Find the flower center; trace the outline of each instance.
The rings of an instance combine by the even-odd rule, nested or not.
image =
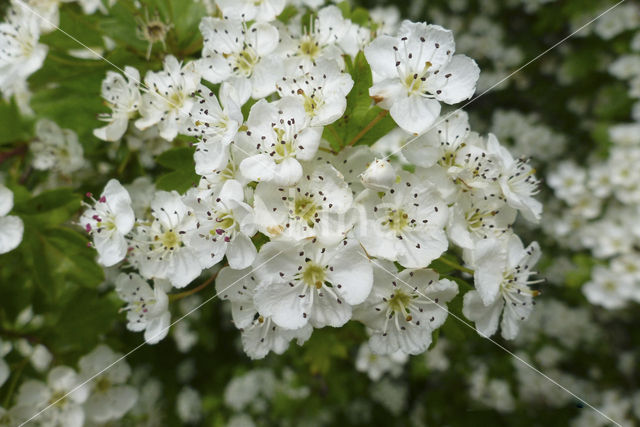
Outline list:
[[[54,392],[48,402],[51,405],[53,405],[59,408],[63,408],[66,404],[67,403],[66,394],[64,391],[59,390]]]
[[[321,288],[325,280],[326,275],[323,268],[319,265],[311,261],[308,261],[302,273],[302,280],[306,285],[310,287],[314,287],[317,289]]]
[[[390,309],[395,313],[400,313],[403,315],[409,311],[406,308],[411,300],[411,296],[399,290],[398,290],[389,298],[387,303]]]
[[[95,390],[99,393],[103,393],[107,391],[111,388],[111,384],[110,380],[106,377],[102,376],[96,381],[95,386]]]
[[[300,198],[297,198],[294,203],[294,213],[297,218],[301,218],[312,225],[312,221],[315,214],[317,210],[317,206],[311,198],[304,197]]]
[[[258,62],[258,58],[253,49],[247,46],[240,52],[236,54],[236,67],[239,72],[244,75],[247,76],[251,75],[254,67]]]
[[[319,54],[321,50],[318,43],[309,35],[303,35],[301,43],[299,47],[299,50],[301,54],[310,58],[315,59]]]
[[[386,220],[382,222],[382,225],[386,226],[390,229],[396,232],[400,232],[409,224],[408,215],[404,210],[400,209],[391,209],[387,215]]]
[[[164,247],[164,249],[168,249],[172,250],[177,247],[179,247],[181,242],[179,237],[177,233],[171,229],[158,236],[156,240],[159,240]]]

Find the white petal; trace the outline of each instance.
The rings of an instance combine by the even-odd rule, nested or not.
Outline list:
[[[6,215],[10,212],[13,207],[14,201],[14,196],[12,191],[0,183],[0,217]]]
[[[501,312],[505,301],[501,298],[497,299],[492,305],[485,306],[477,291],[469,291],[464,295],[463,304],[463,313],[469,320],[474,321],[478,332],[481,336],[488,337],[492,335],[496,332]]]
[[[169,312],[165,312],[164,314],[158,317],[151,320],[148,324],[145,331],[144,336],[145,340],[147,344],[155,344],[165,338],[169,331],[170,321],[171,317]]]
[[[270,317],[279,326],[286,329],[298,329],[307,324],[309,317],[311,306],[309,297],[300,298],[299,294],[301,290],[301,286],[292,287],[287,283],[279,282],[259,286],[254,297],[254,302],[258,310],[263,316]]]
[[[226,253],[227,259],[231,268],[236,269],[243,269],[251,265],[255,259],[257,254],[257,251],[253,243],[250,238],[243,234],[238,234],[228,246]]]
[[[420,134],[424,132],[433,124],[440,114],[441,107],[439,102],[434,99],[424,98],[417,95],[413,95],[394,103],[390,110],[390,113],[395,122],[404,130],[416,134]]]
[[[479,68],[474,60],[464,55],[454,55],[450,63],[438,73],[436,81],[433,84],[433,88],[429,85],[431,92],[435,94],[437,99],[448,104],[454,104],[472,97],[475,91],[476,85],[480,72]]]
[[[268,154],[257,154],[242,160],[239,167],[242,175],[251,181],[271,181],[275,175],[275,163]]]
[[[24,225],[22,220],[16,216],[7,216],[3,217],[0,217],[0,254],[4,254],[16,248],[22,241],[24,230]]]

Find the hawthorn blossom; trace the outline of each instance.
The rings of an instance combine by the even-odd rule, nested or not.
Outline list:
[[[542,211],[542,204],[533,197],[538,191],[539,182],[534,175],[535,171],[529,164],[526,159],[517,159],[516,161],[506,148],[500,145],[495,135],[489,134],[487,141],[487,151],[497,157],[498,168],[502,171],[498,180],[501,190],[507,204],[512,207],[519,210],[528,221],[535,222],[539,221]]]
[[[68,129],[61,129],[55,122],[45,119],[41,119],[36,124],[35,132],[36,136],[36,140],[31,143],[29,148],[33,154],[33,168],[40,170],[51,170],[66,175],[70,175],[85,166],[85,160],[83,156],[83,150],[82,146],[79,142],[76,133]]]
[[[369,342],[372,351],[377,354],[393,354],[399,350],[409,354],[418,354],[426,351],[430,344],[432,332],[443,324],[448,314],[446,304],[458,294],[458,288],[455,283],[446,279],[438,280],[438,273],[432,270],[422,270],[406,269],[399,273],[392,262],[380,260],[373,261],[374,281],[373,289],[365,302],[355,308],[354,317],[364,323],[370,330],[371,336]]]
[[[197,61],[196,68],[204,79],[212,83],[220,83],[226,80],[241,93],[248,92],[255,99],[262,98],[272,93],[275,89],[275,81],[280,64],[276,58],[271,56],[279,42],[279,34],[277,28],[267,23],[256,22],[249,27],[240,19],[225,19],[206,17],[201,20],[199,28],[204,40],[202,58]]]
[[[203,268],[208,268],[218,263],[226,255],[229,265],[235,269],[242,269],[248,267],[255,259],[257,252],[251,238],[256,232],[256,225],[254,219],[253,208],[244,202],[244,193],[241,184],[233,179],[224,183],[219,193],[215,193],[196,189],[190,190],[186,197],[186,201],[192,209],[197,221],[196,228],[188,234],[187,239]]]
[[[255,272],[259,283],[254,296],[254,302],[259,313],[272,319],[276,325],[286,329],[298,329],[308,324],[318,328],[326,326],[341,327],[351,318],[353,305],[362,303],[370,293],[373,281],[371,264],[357,242],[352,239],[346,239],[334,245],[323,245],[316,238],[299,245],[294,245],[284,242],[269,242],[262,247],[254,264],[259,267]]]
[[[228,146],[236,135],[238,129],[243,122],[243,118],[240,106],[232,94],[232,89],[228,83],[222,83],[218,99],[212,91],[201,84],[197,92],[197,101],[189,115],[193,124],[186,129],[187,134],[199,136],[194,156],[196,173],[200,175],[209,175],[225,167],[229,159]]]
[[[185,244],[187,242],[186,235],[197,228],[197,221],[192,211],[186,206],[177,192],[158,191],[151,203],[151,212],[153,219],[150,225],[140,225],[135,231],[132,261],[138,267],[141,274],[144,278],[168,279],[174,287],[179,288],[185,287],[199,275],[202,269],[195,250]]]
[[[112,266],[123,260],[127,254],[128,242],[125,236],[131,231],[134,225],[135,219],[131,198],[127,190],[116,179],[111,179],[106,185],[99,199],[93,199],[93,206],[86,204],[87,209],[80,218],[79,223],[93,239],[93,245],[99,253],[98,262],[107,267]]]
[[[290,341],[296,338],[298,345],[302,345],[311,335],[313,328],[308,324],[298,329],[285,329],[277,325],[271,318],[261,315],[256,308],[253,301],[257,285],[256,272],[249,268],[242,270],[234,270],[226,266],[218,274],[216,281],[216,291],[222,300],[227,300],[231,302],[232,316],[235,326],[242,331],[242,342],[245,352],[253,359],[262,359],[271,351],[277,354],[282,354],[288,348]]]
[[[24,228],[24,223],[20,217],[8,214],[12,209],[14,205],[14,195],[12,191],[0,183],[0,255],[11,251],[18,247],[23,238]]]
[[[79,359],[78,365],[82,382],[89,381],[86,385],[90,392],[89,397],[84,404],[84,409],[87,419],[96,423],[103,423],[121,418],[135,405],[138,398],[138,391],[133,387],[125,384],[131,373],[131,369],[123,358],[121,354],[115,352],[105,345],[101,344],[88,354]],[[105,366],[110,368],[105,370]]]
[[[396,261],[408,268],[422,268],[427,266],[447,249],[448,242],[444,229],[448,219],[448,205],[441,199],[436,190],[428,187],[406,173],[401,173],[400,180],[381,196],[375,191],[367,190],[358,197],[357,207],[359,214],[355,229],[356,236],[369,255],[383,258],[392,261]]]
[[[356,359],[355,366],[359,372],[365,372],[372,381],[378,381],[387,373],[393,377],[399,377],[403,371],[404,366],[409,359],[409,355],[400,350],[388,355],[382,355],[372,352],[369,343],[364,343],[360,345]]]
[[[195,69],[195,63],[191,62],[183,65],[173,56],[169,55],[164,59],[162,71],[156,72],[148,71],[144,80],[146,91],[142,97],[142,101],[139,110],[141,117],[135,123],[136,127],[142,131],[156,124],[160,131],[160,136],[169,141],[173,140],[184,128],[195,101],[191,96],[196,90],[200,82],[200,76]]]
[[[37,15],[21,5],[15,5],[7,11],[6,21],[0,23],[0,72],[0,91],[7,97],[15,94],[15,89],[22,86],[18,82],[26,81],[29,76],[42,67],[49,48],[45,44],[38,43],[41,31],[40,26],[40,19]]]
[[[224,18],[239,19],[246,21],[267,22],[273,21],[283,10],[286,4],[286,0],[263,0],[259,1],[251,0],[216,0],[216,3]]]
[[[454,55],[455,47],[452,32],[436,25],[403,21],[396,37],[381,35],[365,48],[365,55],[371,67],[374,84],[368,92],[379,106],[390,111],[391,116],[400,127],[408,132],[420,134],[426,131],[440,115],[441,103],[454,104],[470,98],[474,93],[480,70],[474,60],[464,55]]]
[[[126,66],[124,69],[125,76],[112,71],[108,71],[106,79],[102,82],[101,94],[107,105],[112,110],[112,114],[104,114],[100,116],[101,120],[108,122],[107,126],[93,130],[93,134],[98,138],[105,141],[119,141],[127,130],[129,120],[136,115],[141,101],[139,86],[140,86],[140,75],[138,70],[134,67]]]
[[[336,169],[328,165],[321,165],[314,168],[312,172],[306,173],[302,179],[294,186],[288,187],[279,186],[272,183],[258,183],[254,196],[255,220],[260,231],[272,239],[296,241],[311,237],[316,237],[321,241],[325,243],[337,242],[343,238],[352,225],[352,220],[349,214],[352,204],[352,194],[342,177]]]
[[[465,294],[463,302],[463,314],[475,323],[478,333],[483,336],[488,337],[496,332],[502,314],[501,328],[502,336],[506,339],[514,339],[519,331],[519,322],[526,320],[532,310],[535,303],[533,299],[539,292],[531,289],[529,285],[539,282],[530,280],[530,275],[534,274],[532,269],[540,257],[540,247],[535,241],[525,249],[520,239],[515,234],[504,240],[489,239],[478,244],[472,254],[473,260],[469,263],[474,269],[474,282],[476,289]]]
[[[599,305],[610,310],[620,309],[628,305],[629,300],[633,300],[640,301],[640,286],[628,275],[620,274],[607,267],[599,266],[595,266],[591,274],[591,279],[582,287],[582,291],[591,304]]]
[[[316,19],[311,22],[310,27],[305,27],[301,34],[297,29],[290,28],[291,33],[283,35],[282,50],[293,66],[301,66],[303,70],[310,70],[312,66],[321,60],[335,61],[342,69],[344,66],[343,53],[355,56],[358,50],[358,43],[354,36],[357,36],[351,30],[353,25],[351,21],[344,18],[339,8],[334,5],[330,5],[318,10]]]
[[[281,97],[290,96],[299,97],[303,102],[305,112],[309,119],[311,126],[324,126],[332,123],[339,119],[344,113],[347,105],[346,97],[353,87],[353,80],[348,73],[343,73],[336,62],[321,59],[306,71],[303,66],[298,66],[286,73],[276,84],[278,93]]]
[[[394,168],[389,161],[383,160],[375,159],[361,175],[362,184],[368,189],[380,191],[388,191],[395,182],[397,174]]]
[[[116,289],[119,296],[128,305],[121,309],[127,312],[127,329],[135,332],[144,331],[144,337],[147,344],[153,344],[157,343],[165,337],[169,331],[170,319],[170,314],[168,310],[168,297],[161,283],[157,282],[153,289],[141,276],[134,273],[122,273],[115,279]]]
[[[46,383],[35,380],[26,380],[20,387],[16,401],[17,407],[28,407],[34,412],[48,408],[40,416],[39,422],[46,426],[75,427],[83,427],[85,420],[85,413],[82,405],[87,399],[89,391],[87,387],[82,386],[79,376],[73,369],[65,366],[57,366],[49,371]],[[49,407],[50,403],[54,406]]]
[[[294,185],[299,181],[303,173],[299,160],[311,160],[317,151],[322,133],[322,127],[314,126],[309,126],[303,103],[295,97],[284,97],[277,101],[270,103],[263,99],[252,106],[246,125],[248,129],[243,136],[245,146],[251,147],[247,150],[251,155],[240,163],[240,171],[249,179],[255,181],[270,181],[278,185]]]

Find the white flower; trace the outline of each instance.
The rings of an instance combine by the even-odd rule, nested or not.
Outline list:
[[[216,0],[216,4],[225,18],[238,19],[246,21],[269,22],[274,20],[283,10],[287,0],[262,0],[258,1],[252,0]]]
[[[357,43],[354,39],[354,34],[350,32],[352,25],[351,21],[344,18],[339,8],[331,4],[317,11],[317,17],[311,24],[311,28],[305,28],[303,34],[298,34],[297,29],[290,29],[294,34],[284,34],[282,50],[287,51],[286,55],[294,66],[301,66],[305,70],[309,70],[314,64],[322,59],[335,62],[341,67],[345,66],[342,57],[343,52],[354,56],[358,52],[352,50]]]
[[[344,113],[347,104],[346,97],[353,87],[353,80],[349,73],[342,73],[336,61],[320,60],[307,70],[300,66],[288,71],[276,84],[280,97],[291,96],[299,97],[303,102],[305,111],[310,120],[310,126],[325,126],[338,120]]]
[[[13,201],[14,199],[13,192],[2,184],[0,184],[0,255],[11,251],[18,247],[22,240],[24,231],[24,224],[21,218],[11,215],[7,215],[13,207]]]
[[[567,160],[559,163],[553,172],[548,173],[546,181],[549,186],[553,189],[556,196],[562,200],[571,203],[579,198],[586,191],[586,173],[585,169],[580,167],[571,160]]]
[[[136,403],[139,394],[135,388],[125,384],[131,373],[129,365],[123,360],[119,360],[122,355],[114,352],[105,345],[99,345],[96,349],[81,358],[78,363],[80,370],[80,377],[86,381],[95,375],[101,373],[86,384],[90,389],[90,395],[84,406],[85,413],[88,419],[97,423],[104,423],[111,420],[121,419]]]
[[[281,68],[280,63],[275,57],[270,56],[278,46],[279,40],[278,30],[270,24],[256,22],[249,27],[240,19],[223,19],[206,17],[201,20],[199,27],[204,39],[204,45],[201,59],[197,61],[197,69],[205,80],[215,83],[227,81],[241,93],[245,91],[244,87],[248,87],[248,92],[256,99],[264,97],[272,93],[275,89],[275,81]]]
[[[452,32],[439,26],[403,21],[396,37],[381,35],[364,49],[367,60],[371,66],[374,84],[368,92],[381,107],[390,110],[391,116],[401,128],[411,133],[420,134],[427,130],[440,114],[440,102],[454,104],[469,98],[473,95],[479,74],[479,69],[475,61],[463,55],[454,55],[455,45]]]
[[[427,266],[447,249],[448,243],[444,228],[448,219],[448,210],[447,205],[434,189],[427,187],[406,173],[400,173],[401,181],[394,184],[381,198],[376,192],[368,190],[358,197],[359,215],[355,230],[358,239],[370,255],[398,262],[408,268],[422,268]]]
[[[454,282],[444,279],[438,281],[438,274],[432,270],[418,270],[406,269],[399,273],[392,262],[376,260],[372,262],[374,266],[374,286],[367,300],[355,309],[354,317],[364,323],[371,331],[370,346],[373,352],[379,354],[391,354],[399,350],[411,354],[418,354],[426,351],[431,343],[431,335],[434,330],[442,325],[446,319],[448,312],[446,304],[458,294],[458,287]]]
[[[357,242],[353,240],[345,240],[335,245],[325,246],[314,239],[302,245],[291,245],[290,243],[272,242],[265,244],[261,249],[254,265],[260,266],[256,272],[260,285],[256,291],[254,301],[259,312],[265,316],[270,316],[277,325],[287,329],[298,329],[310,323],[314,327],[332,326],[337,327],[344,325],[351,317],[353,305],[363,302],[371,290],[373,278],[371,265]]]
[[[198,392],[194,389],[188,386],[182,388],[178,394],[176,400],[176,411],[181,421],[186,424],[195,424],[202,418],[202,401]]]
[[[33,164],[34,168],[40,170],[52,170],[61,173],[65,175],[69,175],[83,167],[85,163],[82,146],[78,141],[77,135],[71,130],[67,129],[62,129],[55,123],[46,119],[41,119],[36,124],[35,132],[37,139],[30,144],[30,149],[34,155]]]
[[[186,234],[196,229],[197,221],[191,210],[186,206],[177,192],[158,191],[151,204],[151,211],[153,218],[151,225],[142,225],[136,229],[135,243],[133,251],[133,261],[138,265],[141,275],[146,278],[167,279],[177,288],[181,288],[187,285],[200,274],[202,268],[198,261],[197,252],[192,248],[185,245],[186,239]]]
[[[364,188],[361,179],[361,175],[375,159],[375,155],[369,146],[361,145],[357,145],[352,147],[347,146],[340,151],[337,155],[331,152],[322,151],[318,151],[314,159],[315,164],[326,164],[336,168],[341,175],[354,196],[361,192]]]
[[[502,335],[505,339],[514,339],[518,333],[519,327],[518,322],[525,320],[531,312],[535,303],[532,298],[539,293],[528,286],[538,281],[529,281],[529,276],[533,274],[532,269],[540,257],[540,247],[535,241],[525,249],[521,241],[515,234],[505,241],[488,239],[477,244],[473,252],[474,261],[470,263],[475,269],[474,274],[474,282],[477,289],[466,293],[464,297],[463,314],[469,319],[475,322],[478,333],[483,336],[488,337],[494,334],[498,327],[498,323],[502,313],[502,321],[501,325]]]
[[[395,6],[382,7],[378,6],[370,10],[370,16],[372,24],[376,26],[376,34],[384,34],[391,35],[397,32],[400,22],[400,10]]]
[[[258,183],[254,197],[255,219],[259,229],[262,233],[273,239],[290,240],[296,241],[311,237],[317,237],[321,241],[327,243],[335,242],[343,238],[352,225],[352,221],[348,212],[352,205],[352,194],[339,172],[329,165],[321,165],[314,168],[313,172],[306,173],[302,179],[294,187],[280,187],[272,183]]]
[[[125,274],[121,273],[117,278],[115,282],[116,286],[116,290],[121,299],[128,304],[122,310],[127,311],[128,329],[135,332],[144,331],[145,341],[149,344],[155,344],[164,338],[167,334],[169,330],[170,318],[170,314],[168,310],[168,297],[164,290],[157,282],[153,289],[142,277],[134,273]]]
[[[127,254],[128,243],[125,237],[133,228],[135,219],[131,198],[126,189],[116,179],[111,179],[105,187],[99,199],[94,201],[93,207],[87,204],[88,209],[82,214],[79,222],[92,237],[94,246],[98,252],[99,256],[98,262],[107,267],[112,266],[123,260]]]
[[[126,65],[124,72],[126,79],[121,74],[108,70],[106,79],[102,83],[101,94],[107,105],[112,109],[112,113],[101,115],[100,119],[109,123],[107,126],[93,130],[93,135],[102,140],[109,141],[118,141],[123,136],[127,129],[129,119],[133,117],[137,113],[141,99],[139,87],[140,83],[140,75],[137,69]]]
[[[542,211],[542,204],[533,197],[538,191],[539,182],[534,175],[535,171],[529,164],[527,159],[519,159],[515,160],[506,148],[500,145],[495,135],[489,134],[487,141],[487,152],[497,157],[498,167],[501,171],[498,181],[504,197],[508,205],[520,211],[528,221],[536,222],[539,221]]]
[[[191,206],[195,215],[197,222],[196,228],[189,233],[187,237],[190,246],[195,252],[202,267],[208,268],[216,264],[226,255],[230,268],[241,269],[248,267],[255,259],[257,252],[253,243],[250,238],[255,234],[256,228],[252,207],[245,203],[243,189],[240,183],[234,180],[225,181],[219,193],[212,192],[195,189],[188,191],[186,198],[187,204]]]
[[[28,407],[34,412],[48,408],[39,417],[38,422],[46,426],[75,427],[80,427],[84,425],[85,415],[82,404],[87,399],[89,391],[87,387],[79,387],[81,382],[76,372],[71,368],[64,366],[59,366],[52,369],[47,376],[47,383],[33,380],[26,380],[20,387],[15,405]],[[54,406],[48,407],[51,403]]]
[[[253,181],[270,181],[279,185],[295,185],[302,176],[302,167],[298,160],[311,160],[317,151],[322,133],[322,127],[309,126],[302,100],[292,97],[286,97],[272,103],[261,100],[252,106],[246,125],[248,129],[245,134],[241,134],[250,154],[254,153],[240,163],[240,170],[244,176]]]
[[[6,21],[0,24],[0,71],[0,92],[7,93],[13,93],[13,86],[19,82],[25,80],[33,73],[41,68],[48,51],[48,46],[38,43],[40,35],[40,20],[36,14],[21,5],[15,5],[7,11]]]
[[[254,306],[254,295],[258,284],[252,269],[236,270],[226,267],[218,273],[216,281],[216,290],[221,299],[230,301],[231,305],[233,321],[236,327],[242,331],[242,342],[245,353],[253,359],[262,359],[271,351],[277,354],[282,354],[288,347],[291,340],[296,339],[298,344],[302,345],[311,335],[313,328],[308,324],[298,329],[284,329],[273,322],[271,318],[261,315]]]
[[[140,130],[134,126],[125,135],[126,146],[132,154],[137,154],[137,159],[144,168],[152,169],[157,166],[155,158],[172,147],[172,143],[168,141],[160,136],[158,127],[152,127],[145,130]],[[117,155],[118,146],[113,144],[112,148],[113,158]]]
[[[360,345],[356,359],[355,368],[361,372],[366,372],[369,377],[372,381],[378,381],[385,373],[389,373],[393,377],[398,377],[402,372],[404,366],[409,359],[408,354],[399,350],[394,353],[387,355],[381,355],[373,353],[368,343],[364,343]]]
[[[447,233],[453,243],[465,249],[473,249],[478,241],[489,238],[499,238],[510,230],[517,215],[517,211],[496,199],[488,199],[476,197],[463,193],[450,209],[449,223],[447,227]]]
[[[601,266],[596,266],[591,273],[591,280],[584,284],[582,290],[588,300],[592,304],[599,305],[610,310],[623,308],[627,305],[632,296],[637,298],[639,292],[636,284],[631,277],[625,275],[621,275],[611,269]]]
[[[191,96],[196,90],[200,82],[200,76],[195,70],[195,64],[191,62],[183,66],[175,57],[169,55],[163,60],[164,71],[156,72],[149,71],[146,75],[144,81],[147,91],[143,96],[139,110],[141,117],[134,123],[141,131],[157,124],[160,131],[160,136],[170,141],[183,129],[194,104],[194,100]]]
[[[194,156],[196,167],[196,173],[200,175],[209,175],[225,167],[229,158],[228,147],[243,121],[242,113],[238,104],[230,92],[233,90],[228,83],[222,83],[219,94],[220,101],[211,90],[202,85],[198,90],[197,102],[190,113],[192,125],[186,128],[186,134],[195,135],[199,137]]]

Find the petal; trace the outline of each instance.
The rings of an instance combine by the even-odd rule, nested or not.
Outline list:
[[[367,61],[370,65],[374,83],[390,78],[397,78],[398,74],[395,65],[396,61],[394,53],[394,48],[397,44],[397,39],[393,37],[382,35],[373,40],[364,50],[365,56]]]
[[[173,253],[173,256],[170,258],[167,277],[171,282],[174,287],[179,288],[185,287],[201,274],[202,269],[197,259],[191,250],[186,250],[183,248]]]
[[[4,185],[0,184],[0,217],[7,215],[13,207],[14,203],[14,197],[13,192]]]
[[[436,99],[449,104],[454,104],[471,98],[475,91],[477,81],[480,73],[480,69],[474,60],[464,55],[454,55],[450,63],[439,72],[433,81],[429,80],[428,89],[430,92],[436,94]]]
[[[6,216],[4,217],[0,217],[0,254],[6,253],[18,247],[22,240],[24,231],[24,223],[18,216]]]
[[[308,323],[311,306],[311,302],[308,296],[302,298],[299,296],[301,286],[296,286],[292,287],[288,283],[282,282],[259,285],[254,298],[254,302],[260,314],[267,317],[271,317],[274,322],[279,326],[286,329],[298,329],[304,326]]]
[[[440,103],[434,99],[424,98],[417,95],[413,95],[400,100],[394,103],[390,110],[390,113],[395,122],[404,130],[416,134],[421,134],[427,130],[435,121],[439,116],[441,108]]]
[[[334,288],[337,293],[342,296],[347,303],[353,305],[362,303],[370,293],[373,285],[373,271],[372,266],[364,252],[356,240],[348,240],[346,245],[339,243],[332,259],[327,262],[334,269],[327,272],[327,278]]]
[[[501,312],[504,306],[504,301],[501,297],[492,304],[486,307],[477,291],[469,291],[464,295],[463,304],[463,314],[470,320],[475,322],[476,329],[481,336],[488,337],[492,335],[496,332]]]
[[[270,181],[274,179],[276,165],[268,154],[257,154],[242,160],[239,167],[241,172],[244,177],[251,181]]]
[[[243,269],[251,265],[255,259],[257,254],[257,251],[253,243],[250,238],[243,234],[237,234],[233,240],[229,245],[226,252],[227,259],[231,268],[236,269]]]
[[[151,320],[147,325],[144,335],[145,341],[148,344],[155,344],[157,343],[166,337],[169,331],[170,321],[171,317],[169,312],[165,312],[164,314]]]

